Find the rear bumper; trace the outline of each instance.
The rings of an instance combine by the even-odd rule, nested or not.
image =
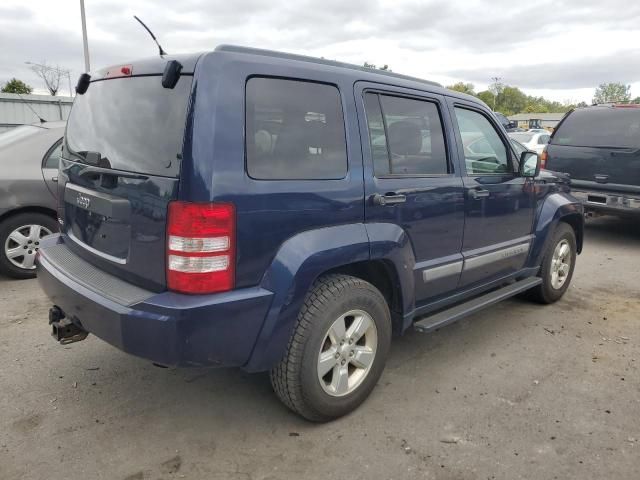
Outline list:
[[[586,210],[598,211],[604,213],[631,215],[640,215],[640,195],[625,193],[610,192],[599,190],[576,189],[572,187],[571,194],[582,202]]]
[[[211,295],[184,295],[171,292],[156,293],[150,292],[146,295],[133,285],[137,295],[132,305],[117,300],[108,290],[108,275],[101,271],[91,272],[95,267],[86,262],[82,269],[65,267],[71,261],[59,262],[59,256],[47,253],[66,248],[61,237],[56,235],[44,242],[40,250],[38,265],[39,283],[52,302],[60,308],[68,319],[110,344],[128,353],[168,366],[243,366],[249,358],[272,300],[272,292],[258,287]],[[122,280],[112,276],[112,281],[122,289]],[[72,262],[85,262],[76,256]]]

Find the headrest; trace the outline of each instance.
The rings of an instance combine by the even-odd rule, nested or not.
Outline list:
[[[422,138],[421,131],[418,125],[408,121],[399,121],[392,124],[388,127],[389,143],[390,149],[393,154],[402,155],[416,155],[420,153],[422,146]]]

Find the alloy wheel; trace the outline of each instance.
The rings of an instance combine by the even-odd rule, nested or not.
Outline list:
[[[562,288],[568,277],[570,270],[572,258],[571,253],[571,247],[569,243],[566,239],[562,239],[557,245],[552,256],[550,273],[551,275],[551,284],[553,288],[557,290]]]
[[[36,268],[35,263],[36,254],[39,249],[41,239],[46,236],[53,233],[49,229],[41,225],[24,225],[17,228],[10,233],[5,242],[4,251],[6,257],[16,267],[26,270],[31,270]]]
[[[342,315],[334,321],[326,333],[318,356],[317,367],[317,374],[321,386],[326,393],[332,396],[344,396],[354,391],[362,382],[370,371],[374,361],[378,344],[377,331],[375,323],[369,314],[361,310],[351,310]]]

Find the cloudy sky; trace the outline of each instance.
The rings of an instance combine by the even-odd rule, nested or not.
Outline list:
[[[146,33],[132,18],[135,13],[149,25],[167,51],[173,53],[209,50],[222,42],[292,52],[361,64],[366,61],[380,65],[387,63],[394,71],[450,84],[458,81],[473,82],[478,90],[485,89],[493,76],[501,76],[503,83],[518,86],[529,94],[541,95],[560,101],[591,101],[594,87],[601,82],[616,81],[631,84],[633,97],[640,96],[640,0],[539,0],[533,1],[475,0],[327,0],[321,1],[291,0],[86,0],[91,65],[95,68],[155,54],[157,50]],[[16,76],[42,91],[43,86],[24,62],[45,62],[72,70],[73,84],[83,68],[80,14],[78,0],[2,0],[0,9],[0,83]]]

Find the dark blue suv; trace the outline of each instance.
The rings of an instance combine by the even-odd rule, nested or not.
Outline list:
[[[444,89],[433,82],[328,61],[226,45],[206,54],[148,59],[99,71],[81,85],[68,122],[58,180],[60,233],[40,248],[38,279],[54,305],[49,318],[55,337],[63,343],[84,339],[89,332],[127,352],[166,366],[235,366],[251,372],[270,371],[274,390],[288,407],[314,422],[335,418],[356,408],[369,394],[384,369],[392,334],[400,335],[412,326],[428,332],[498,301],[523,292],[546,304],[558,300],[568,287],[583,238],[582,207],[553,176],[540,177],[537,156],[529,151],[518,157],[492,111],[475,98]]]

